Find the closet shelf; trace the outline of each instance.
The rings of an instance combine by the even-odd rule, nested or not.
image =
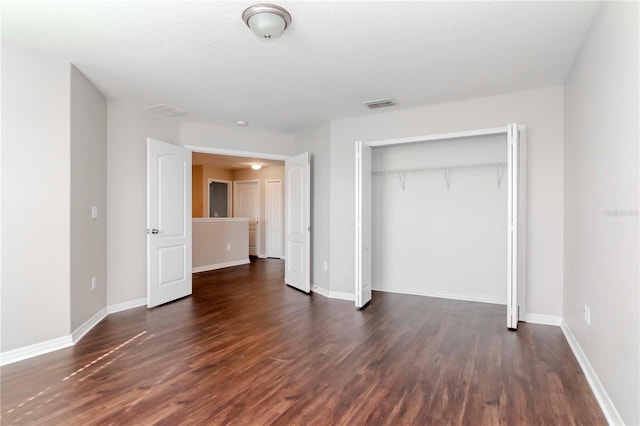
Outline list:
[[[419,168],[401,169],[396,169],[381,171],[372,172],[373,175],[382,174],[407,173],[424,171],[435,170],[445,170],[456,169],[469,168],[492,167],[507,166],[506,162],[502,163],[491,163],[469,164],[465,165],[445,166],[436,166]]]

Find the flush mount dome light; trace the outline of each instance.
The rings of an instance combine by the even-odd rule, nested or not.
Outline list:
[[[246,9],[242,14],[242,18],[246,25],[257,35],[262,38],[267,39],[278,38],[291,23],[291,16],[287,10],[279,6],[270,4],[257,4]]]
[[[262,167],[262,165],[257,163],[255,163],[251,165],[251,168],[254,170],[260,170]]]

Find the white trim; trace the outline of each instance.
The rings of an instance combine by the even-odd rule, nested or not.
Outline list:
[[[477,136],[498,134],[507,133],[507,126],[504,127],[492,128],[463,131],[435,134],[413,137],[399,138],[383,140],[378,140],[370,142],[363,142],[372,147],[411,143],[450,139]]]
[[[69,347],[74,345],[74,343],[71,335],[67,335],[61,337],[30,345],[4,352],[0,354],[0,366],[6,365],[41,355],[61,349]]]
[[[265,254],[258,254],[257,257],[262,259],[266,259],[267,257],[267,255]]]
[[[506,300],[496,297],[492,297],[473,294],[438,292],[408,287],[403,287],[395,286],[391,287],[379,286],[374,286],[373,290],[382,292],[406,294],[413,295],[449,299],[485,303],[504,305],[506,305]]]
[[[558,316],[554,315],[543,314],[529,313],[524,314],[524,321],[528,323],[538,324],[545,325],[560,326],[562,322],[562,318]]]
[[[327,298],[331,297],[328,295],[330,294],[329,290],[325,289],[321,287],[315,286],[312,283],[311,287],[311,291],[320,295]]]
[[[88,332],[108,315],[106,306],[104,307],[94,315],[88,320],[77,328],[71,335],[74,344],[81,340]]]
[[[563,320],[561,323],[561,327],[566,339],[574,354],[606,418],[609,425],[625,425],[621,417],[616,408],[599,379],[596,373],[571,330],[568,324]]]
[[[283,161],[292,157],[289,155],[277,154],[261,153],[227,149],[208,147],[192,145],[184,145],[184,147],[194,152],[213,154],[235,156],[256,158],[260,159],[277,160]]]
[[[146,306],[147,302],[147,297],[141,298],[110,305],[107,306],[107,313],[110,314],[115,313],[142,306]]]
[[[229,267],[242,265],[250,263],[250,260],[248,259],[244,259],[226,262],[208,265],[193,267],[192,273],[196,273],[225,268]]]
[[[333,291],[329,291],[329,295],[328,296],[329,298],[343,300],[355,302],[355,294],[353,293],[341,292]]]

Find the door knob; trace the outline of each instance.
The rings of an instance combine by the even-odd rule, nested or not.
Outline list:
[[[159,230],[157,229],[152,229],[151,232],[153,234],[158,234],[159,232]]]

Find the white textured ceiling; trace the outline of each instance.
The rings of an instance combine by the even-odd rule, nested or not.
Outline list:
[[[110,98],[117,98],[142,106],[168,104],[190,112],[185,118],[233,125],[236,120],[246,120],[253,128],[292,133],[307,125],[333,119],[376,113],[364,109],[362,101],[393,96],[403,108],[562,84],[599,3],[590,2],[307,2],[277,1],[292,14],[292,24],[280,39],[267,41],[257,38],[241,21],[242,10],[254,3],[243,1],[132,1],[43,1],[2,2],[2,37],[72,62]]]

